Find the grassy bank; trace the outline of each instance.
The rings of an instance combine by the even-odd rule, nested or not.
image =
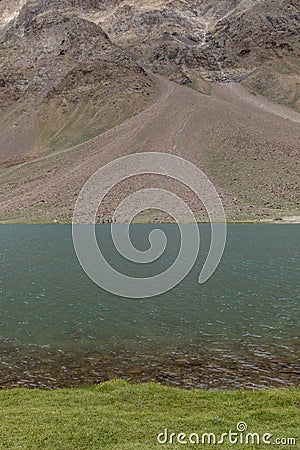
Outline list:
[[[132,385],[122,381],[116,381],[103,384],[92,388],[72,389],[53,391],[23,390],[0,391],[1,418],[0,423],[0,448],[11,449],[71,449],[117,449],[188,448],[205,448],[218,447],[223,449],[236,448],[300,448],[300,389],[265,391],[187,391],[150,384]],[[226,438],[223,445],[179,445],[176,437],[173,445],[158,445],[156,436],[168,427],[169,433],[186,433],[189,440],[191,433],[197,433],[201,439],[204,432],[215,433],[218,439],[231,429],[235,433],[238,422],[245,422],[248,426],[248,432],[262,434],[269,433],[273,435],[270,440],[273,445],[263,444],[258,445],[230,444]],[[296,444],[290,443],[274,445],[276,438],[296,438]],[[192,441],[197,438],[194,434]]]

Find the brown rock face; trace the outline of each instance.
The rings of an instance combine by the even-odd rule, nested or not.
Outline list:
[[[184,84],[202,81],[199,86],[206,91],[203,79],[207,81],[239,81],[251,77],[250,87],[277,100],[296,106],[298,93],[300,45],[299,46],[300,23],[299,1],[273,0],[200,1],[192,0],[184,1],[155,1],[149,3],[125,1],[109,8],[110,13],[101,19],[102,25],[111,38],[137,59],[157,72],[170,76],[177,81]],[[271,89],[266,89],[265,82],[267,72],[268,85],[272,85]],[[278,67],[278,63],[284,65],[283,69]]]
[[[300,110],[300,49],[299,45],[300,13],[298,0],[222,0],[154,0],[148,1],[134,0],[1,0],[0,5],[0,58],[1,62],[0,85],[1,102],[0,129],[1,163],[15,156],[21,158],[54,149],[68,147],[86,140],[121,122],[127,117],[142,109],[153,96],[154,88],[146,73],[139,66],[148,68],[181,84],[186,84],[204,93],[210,93],[212,81],[240,81],[252,91],[266,95],[271,99]]]
[[[47,149],[70,146],[81,142],[121,122],[127,117],[140,110],[153,94],[153,87],[145,72],[122,50],[114,45],[99,25],[85,19],[71,1],[37,1],[28,3],[20,9],[19,16],[4,24],[2,31],[0,57],[2,63],[0,79],[1,105],[1,160],[11,159],[11,156],[39,152],[43,149]]]

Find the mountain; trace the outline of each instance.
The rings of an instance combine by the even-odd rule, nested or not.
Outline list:
[[[2,12],[2,26],[0,40],[0,58],[1,62],[0,89],[1,99],[0,132],[1,161],[14,158],[18,160],[39,155],[57,148],[65,148],[82,142],[120,123],[128,117],[141,110],[153,96],[155,90],[150,79],[129,55],[112,43],[100,26],[84,18],[71,1],[46,1],[11,2]]]
[[[174,80],[184,84],[190,84],[205,92],[209,91],[208,81],[241,81],[252,90],[266,95],[273,99],[300,109],[299,69],[300,47],[299,41],[300,27],[300,9],[298,0],[270,0],[202,1],[192,0],[156,1],[148,2],[124,0],[116,3],[109,2],[110,7],[106,7],[106,14],[98,17],[100,22],[111,38],[135,58],[159,73],[170,76]]]
[[[300,47],[299,43],[300,17],[299,2],[283,0],[229,0],[225,1],[203,0],[153,0],[148,2],[127,0],[90,0],[86,2],[79,0],[1,0],[0,45],[1,74],[0,83],[1,103],[0,128],[1,162],[14,158],[18,160],[39,155],[57,148],[65,148],[85,141],[116,125],[142,109],[153,97],[155,88],[141,66],[168,77],[172,80],[209,94],[212,82],[240,81],[252,92],[262,94],[273,100],[300,110]]]
[[[300,105],[300,59],[299,42],[300,20],[299,1],[274,0],[149,0],[0,0],[0,91],[1,101],[0,124],[0,221],[49,222],[71,220],[75,201],[82,186],[97,168],[118,157],[140,151],[166,151],[182,156],[198,165],[211,179],[222,197],[229,220],[271,220],[300,215],[297,189],[299,177]],[[114,202],[132,189],[129,185],[124,187],[107,200],[100,215],[101,220],[111,216]],[[194,204],[199,220],[207,219],[202,207]],[[156,213],[145,220],[162,220],[161,216]],[[136,179],[134,187],[141,185]]]

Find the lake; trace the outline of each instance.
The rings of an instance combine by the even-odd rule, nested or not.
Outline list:
[[[2,387],[24,386],[51,389],[58,387],[88,385],[117,377],[135,381],[154,381],[187,388],[233,389],[242,387],[252,389],[292,386],[299,384],[300,372],[300,334],[299,245],[300,225],[233,225],[228,225],[228,240],[224,256],[214,276],[204,285],[198,285],[198,277],[210,240],[209,225],[200,225],[202,248],[197,264],[185,280],[173,290],[154,298],[137,300],[117,297],[99,288],[85,274],[78,262],[72,244],[71,225],[0,225],[0,261],[1,269],[0,292],[1,297],[0,336],[1,355],[0,380]],[[156,262],[149,265],[130,263],[118,256],[110,239],[108,225],[98,225],[97,234],[104,245],[104,251],[114,266],[127,273],[132,273],[136,276],[147,276],[165,269],[176,256],[179,246],[179,235],[176,225],[158,225],[168,236],[168,244],[165,254]],[[132,225],[132,240],[140,250],[147,248],[147,237],[154,225]]]

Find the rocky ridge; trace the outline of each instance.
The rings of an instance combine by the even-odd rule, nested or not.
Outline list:
[[[209,91],[208,82],[215,81],[238,81],[243,82],[252,89],[267,95],[272,99],[300,108],[299,72],[300,47],[299,43],[300,25],[300,1],[270,0],[202,1],[190,0],[158,1],[147,3],[137,1],[133,2],[126,0],[115,5],[111,3],[107,13],[98,19],[113,41],[117,43],[135,58],[159,73],[169,76],[176,81],[183,84],[190,84],[203,91]]]

